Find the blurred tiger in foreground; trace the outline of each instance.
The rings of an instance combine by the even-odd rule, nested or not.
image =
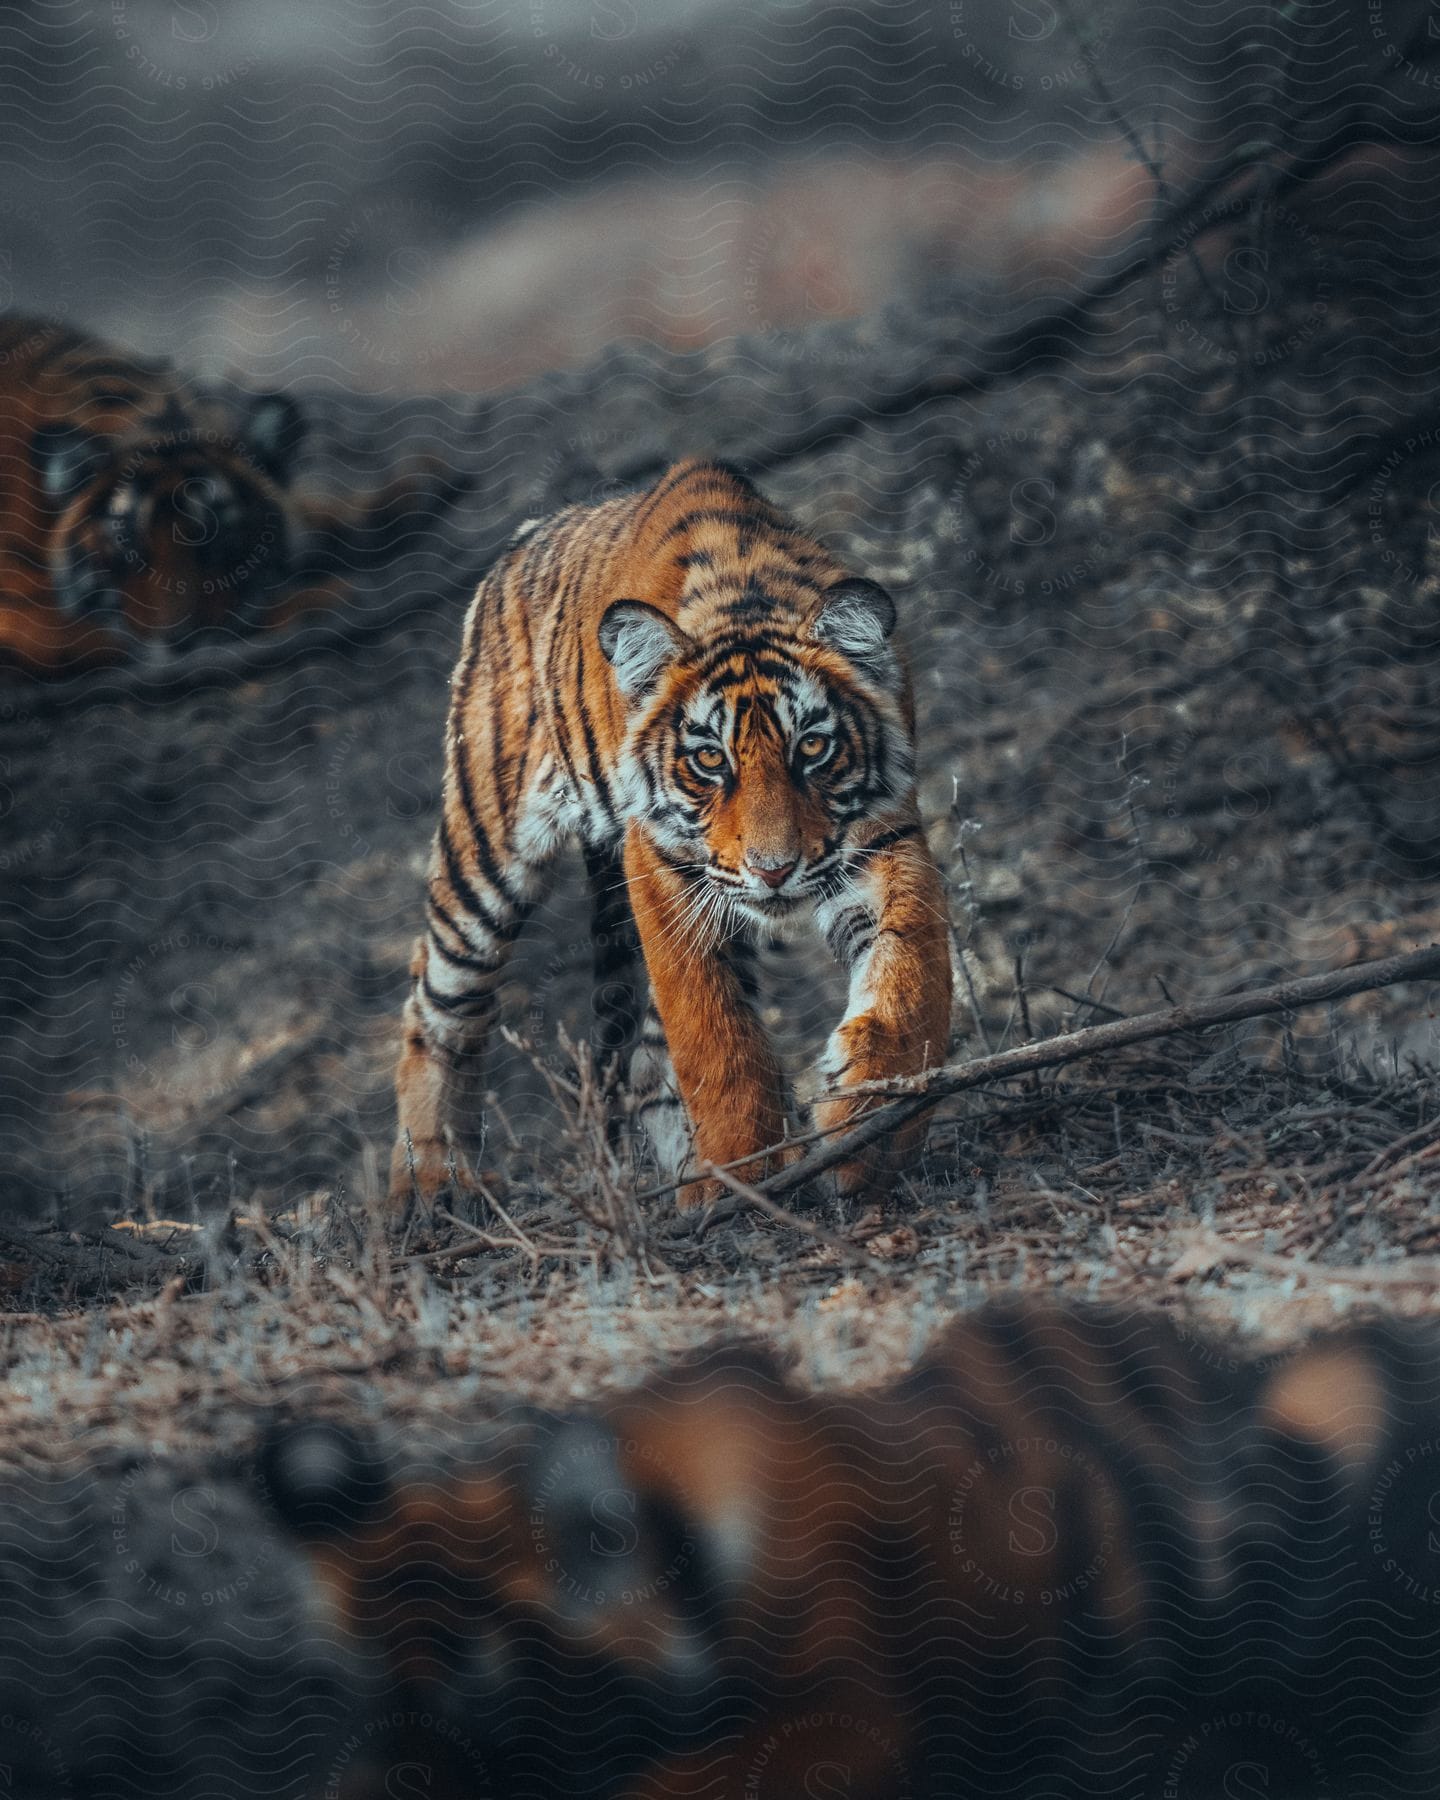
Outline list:
[[[0,319],[0,671],[51,675],[129,659],[159,657],[205,631],[271,629],[343,597],[343,575],[386,555],[417,512],[446,496],[429,471],[402,476],[379,491],[350,501],[299,496],[288,485],[305,426],[296,402],[279,392],[255,395],[236,412],[203,398],[170,368],[62,326],[11,315]]]
[[[996,1305],[953,1325],[915,1370],[884,1392],[860,1396],[799,1393],[755,1353],[712,1351],[581,1418],[529,1415],[480,1428],[465,1452],[382,1451],[335,1422],[292,1420],[273,1427],[261,1462],[270,1501],[309,1552],[325,1616],[368,1671],[314,1790],[344,1800],[411,1790],[439,1799],[566,1795],[608,1800],[912,1800],[973,1796],[1298,1797],[1436,1792],[1440,1628],[1440,1344],[1390,1328],[1355,1329],[1267,1365],[1239,1366],[1155,1318]]]
[[[724,465],[687,461],[644,492],[568,509],[522,532],[476,592],[451,693],[443,812],[429,867],[427,933],[417,947],[397,1078],[399,1126],[390,1175],[393,1200],[434,1196],[482,1148],[482,1059],[507,955],[526,917],[544,894],[557,850],[578,837],[586,853],[594,898],[597,1001],[608,1047],[624,1049],[636,1029],[637,931],[652,999],[630,1070],[631,1095],[666,1175],[679,1175],[693,1156],[757,1177],[786,1129],[784,1081],[753,1005],[752,938],[811,915],[849,976],[849,1005],[819,1065],[831,1095],[816,1108],[819,1126],[837,1129],[873,1104],[844,1090],[943,1060],[948,1044],[951,990],[948,923],[940,878],[919,823],[911,680],[893,637],[897,611],[885,590],[855,575]],[[921,1129],[916,1123],[838,1171],[844,1193],[880,1185]],[[681,1191],[682,1206],[714,1197],[720,1184],[700,1178]]]

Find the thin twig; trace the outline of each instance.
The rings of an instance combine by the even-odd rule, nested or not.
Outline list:
[[[707,1162],[702,1172],[718,1180],[731,1191],[731,1200],[718,1202],[705,1209],[696,1229],[696,1237],[703,1236],[717,1225],[751,1208],[779,1223],[795,1230],[823,1245],[858,1260],[876,1263],[881,1260],[862,1245],[840,1236],[783,1208],[753,1186],[746,1183],[722,1166]]]
[[[1409,1153],[1417,1147],[1427,1145],[1440,1134],[1440,1119],[1433,1119],[1406,1135],[1385,1146],[1354,1179],[1355,1183],[1363,1182],[1377,1175],[1390,1164],[1400,1159],[1410,1160]]]
[[[491,1188],[476,1177],[476,1186],[481,1196],[513,1234],[523,1242],[530,1246],[532,1256],[536,1254],[533,1242],[506,1210]],[[444,1216],[453,1223],[461,1225],[462,1229],[466,1228],[463,1222],[446,1213]]]
[[[1048,990],[1059,995],[1077,1005],[1086,1007],[1114,1018],[1121,1019],[1131,1016],[1123,1011],[1097,998],[1076,993],[1058,984],[1052,982],[1044,984]]]
[[[1161,240],[1161,229],[1175,211],[1173,191],[1165,175],[1163,162],[1149,150],[1103,76],[1088,41],[1073,13],[1068,0],[1056,0],[1060,13],[1075,44],[1093,92],[1111,122],[1124,138],[1137,162],[1143,167],[1154,184],[1156,201],[1155,216],[1156,238]],[[1240,350],[1233,324],[1223,299],[1212,282],[1196,247],[1194,236],[1185,238],[1184,247],[1187,261],[1198,284],[1210,299],[1216,320],[1227,339],[1228,347],[1239,356]]]
[[[436,1216],[460,1228],[467,1234],[462,1240],[431,1252],[417,1253],[402,1259],[401,1267],[440,1266],[467,1258],[482,1251],[519,1250],[537,1264],[541,1258],[549,1256],[592,1256],[589,1246],[535,1241],[511,1223],[516,1236],[506,1238],[474,1229],[445,1208],[436,1207]]]

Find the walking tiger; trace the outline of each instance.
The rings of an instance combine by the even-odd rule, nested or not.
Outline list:
[[[479,1152],[483,1054],[506,958],[564,843],[581,840],[595,904],[598,1000],[609,1044],[626,1046],[636,1035],[638,955],[642,953],[651,998],[629,1069],[633,1104],[669,1177],[698,1160],[763,1175],[786,1131],[783,1077],[753,1007],[752,936],[811,916],[849,977],[849,1004],[819,1066],[831,1092],[815,1108],[819,1128],[841,1128],[868,1104],[844,1090],[944,1059],[952,989],[943,887],[917,815],[913,696],[888,593],[851,572],[726,465],[689,460],[648,490],[570,509],[522,529],[475,594],[453,680],[442,813],[429,867],[427,932],[416,948],[397,1079],[398,1127],[391,1172],[391,1199],[436,1195]],[[839,1169],[839,1190],[859,1194],[882,1186],[916,1140],[913,1124]],[[719,1184],[699,1177],[681,1188],[682,1207],[712,1198]]]

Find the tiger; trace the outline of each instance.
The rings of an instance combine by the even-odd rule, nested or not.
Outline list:
[[[1048,1792],[1102,1797],[1434,1793],[1440,1645],[1435,1467],[1440,1459],[1440,1342],[1395,1326],[1357,1326],[1268,1359],[1246,1359],[1153,1313],[994,1301],[949,1325],[915,1368],[874,1393],[797,1389],[762,1350],[719,1345],[581,1413],[505,1412],[428,1451],[407,1423],[387,1445],[342,1419],[280,1413],[266,1423],[256,1460],[268,1508],[312,1568],[317,1615],[372,1671],[353,1699],[357,1716],[393,1721],[353,1787],[316,1777],[332,1800],[390,1791],[386,1770],[424,1768],[432,1800],[515,1794],[619,1800],[783,1800],[831,1792],[866,1800],[935,1800]]]
[[[338,499],[293,494],[288,485],[306,431],[296,400],[281,392],[258,392],[233,408],[204,397],[169,366],[57,323],[6,313],[0,322],[0,669],[14,675],[56,675],[137,659],[154,663],[206,633],[278,628],[343,597],[342,576],[360,563],[385,555],[416,508],[444,501],[457,486],[428,467],[404,474],[371,495]]]
[[[817,1066],[827,1091],[814,1108],[816,1130],[836,1132],[875,1103],[847,1089],[924,1069],[947,1054],[952,994],[949,927],[941,879],[918,816],[914,696],[889,593],[844,565],[727,464],[695,458],[672,467],[652,486],[526,523],[479,585],[466,619],[447,721],[442,809],[428,868],[426,928],[416,947],[403,1017],[390,1197],[398,1205],[463,1183],[482,1147],[483,1056],[507,954],[547,888],[557,850],[579,839],[592,890],[600,1040],[629,1071],[629,1100],[664,1176],[679,1178],[694,1158],[756,1180],[787,1159],[785,1085],[755,1007],[754,939],[812,919],[848,977],[848,1005]],[[843,1196],[883,1191],[924,1128],[910,1123],[840,1165],[834,1183]],[[723,1181],[695,1170],[678,1188],[682,1210],[715,1199]],[[650,992],[642,1018],[637,997],[641,959]]]

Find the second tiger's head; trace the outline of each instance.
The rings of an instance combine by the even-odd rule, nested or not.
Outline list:
[[[889,595],[873,582],[847,577],[816,593],[811,607],[771,616],[756,628],[697,640],[659,609],[634,599],[610,604],[599,627],[600,643],[628,709],[628,735],[622,771],[627,811],[695,882],[695,925],[717,929],[747,917],[773,928],[808,904],[842,894],[863,867],[862,826],[893,809],[914,784],[914,757],[905,671],[892,641],[897,612]]]
[[[294,549],[282,492],[303,428],[295,404],[282,395],[258,396],[232,430],[178,408],[121,438],[96,435],[69,421],[45,424],[36,432],[31,455],[49,519],[43,550],[56,603],[63,614],[111,634],[133,652],[163,653],[198,631],[227,625],[245,630],[259,623],[269,596],[291,573]]]

